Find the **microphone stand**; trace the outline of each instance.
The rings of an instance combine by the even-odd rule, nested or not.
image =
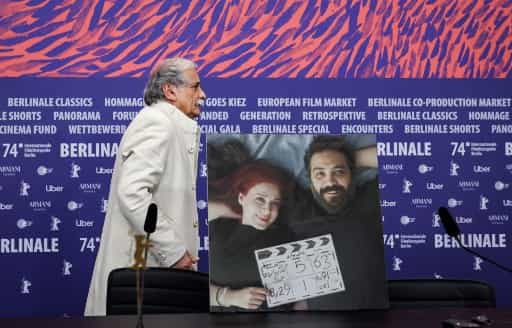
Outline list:
[[[146,267],[147,260],[148,250],[150,246],[150,238],[149,240],[150,233],[147,233],[146,238],[144,245],[144,257],[142,270],[140,273],[140,283],[139,280],[139,276],[137,282],[139,283],[140,287],[139,292],[140,290],[140,294],[138,298],[137,307],[138,320],[137,323],[136,328],[144,328],[143,321],[142,309],[144,293],[144,274]],[[136,272],[139,273],[139,270]]]
[[[478,253],[463,245],[460,236],[460,230],[456,222],[446,207],[440,207],[437,211],[442,223],[445,230],[446,234],[455,239],[458,245],[464,250],[482,259],[509,273],[512,273],[512,269],[500,264],[493,260]]]
[[[489,258],[478,253],[463,245],[460,239],[460,237],[461,236],[458,235],[454,236],[454,238],[457,242],[461,248],[462,248],[468,252],[485,260],[490,263],[507,272],[512,273],[512,269],[506,267],[500,264]]]
[[[145,237],[142,235],[135,235],[136,241],[137,241],[135,255],[135,266],[137,270],[136,274],[137,284],[137,323],[136,328],[144,328],[143,319],[143,309],[144,287],[144,275],[146,268],[148,252],[150,245],[150,234],[154,232],[156,228],[157,216],[157,206],[155,203],[151,203],[148,208],[146,219],[144,223],[144,231],[147,233]],[[141,267],[143,271],[140,271]]]
[[[144,288],[144,274],[146,267],[148,250],[149,246],[149,232],[145,238],[143,235],[136,235],[135,237],[136,241],[135,264],[134,266],[136,270],[136,280],[137,302],[137,321],[136,328],[144,328],[143,319],[143,312],[142,312]],[[144,254],[145,255],[141,256],[142,251],[142,247],[144,250]]]

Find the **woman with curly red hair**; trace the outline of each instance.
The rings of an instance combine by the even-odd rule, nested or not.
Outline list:
[[[254,254],[255,250],[291,241],[291,234],[283,222],[282,210],[288,196],[293,190],[293,179],[282,169],[260,160],[244,163],[232,173],[215,181],[209,182],[209,201],[223,204],[229,208],[236,218],[220,217],[209,222],[210,258],[210,304],[217,310],[224,310],[228,308],[232,310],[254,310],[266,308],[265,301],[267,292],[261,284]]]

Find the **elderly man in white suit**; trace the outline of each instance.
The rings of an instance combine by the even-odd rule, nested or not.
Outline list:
[[[113,269],[132,266],[135,247],[135,235],[145,234],[143,228],[147,209],[150,203],[156,203],[159,210],[156,230],[152,235],[152,245],[147,260],[148,266],[155,266],[188,269],[196,269],[198,240],[198,221],[195,188],[199,139],[199,127],[194,119],[200,115],[200,108],[206,96],[201,88],[196,66],[193,62],[182,58],[171,58],[160,63],[152,73],[144,91],[145,106],[129,125],[121,141],[112,176],[108,206],[88,296],[84,315],[106,315],[106,292],[108,275]]]

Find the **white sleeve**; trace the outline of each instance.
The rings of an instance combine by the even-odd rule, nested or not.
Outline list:
[[[156,113],[148,113],[135,121],[128,136],[123,142],[123,147],[119,150],[123,160],[118,173],[118,187],[116,191],[119,201],[121,213],[130,223],[138,234],[144,234],[144,223],[148,207],[152,200],[152,192],[159,184],[166,166],[172,164],[167,162],[168,154],[173,134],[168,119]],[[158,213],[160,218],[157,222],[157,229],[151,236],[153,246],[150,250],[160,262],[161,266],[169,267],[179,260],[184,254],[186,249],[183,240],[176,232],[171,221],[161,218],[162,213]]]

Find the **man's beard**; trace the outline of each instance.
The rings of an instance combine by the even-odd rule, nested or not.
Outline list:
[[[342,186],[332,186],[320,189],[319,193],[313,188],[311,188],[313,196],[317,204],[329,214],[336,214],[340,212],[347,206],[349,202],[353,197],[355,193],[355,186],[352,182],[348,187],[348,189]],[[331,202],[327,202],[323,195],[331,191],[335,191],[339,193],[335,198],[331,199]]]

